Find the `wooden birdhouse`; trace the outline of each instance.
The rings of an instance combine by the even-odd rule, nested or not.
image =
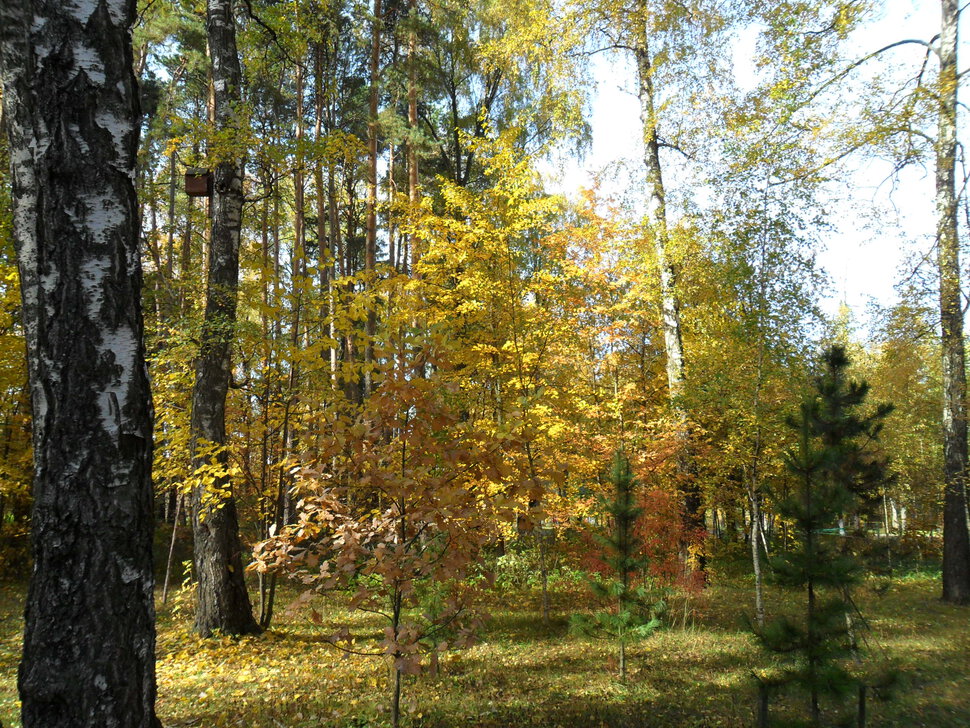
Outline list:
[[[184,177],[186,194],[191,197],[211,197],[213,189],[213,180],[211,171],[204,168],[190,168],[186,169]]]

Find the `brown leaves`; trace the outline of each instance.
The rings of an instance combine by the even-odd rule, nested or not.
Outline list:
[[[284,614],[292,616],[305,607],[317,596],[315,592],[311,590],[308,590],[303,592],[295,599],[284,608]]]
[[[486,497],[482,486],[492,477],[507,478],[511,473],[496,442],[474,431],[447,398],[454,389],[404,372],[389,372],[357,418],[336,417],[331,424],[330,439],[321,446],[321,465],[300,470],[294,491],[299,493],[297,520],[256,547],[256,571],[287,571],[309,588],[291,606],[301,608],[318,592],[336,588],[351,588],[349,608],[381,614],[388,620],[383,640],[375,647],[401,671],[413,675],[421,669],[423,656],[470,643],[475,622],[467,606],[475,591],[468,581],[493,522],[507,511],[508,499]],[[332,643],[359,654],[372,652],[354,645],[349,631],[341,630],[331,637]],[[421,597],[431,587],[441,596],[437,607],[414,614]],[[311,610],[309,619],[319,625],[323,617]]]

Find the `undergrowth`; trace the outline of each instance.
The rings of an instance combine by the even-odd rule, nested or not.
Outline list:
[[[773,657],[759,648],[743,621],[752,598],[745,579],[716,582],[691,600],[691,616],[630,647],[628,685],[617,682],[615,653],[610,645],[568,635],[568,615],[582,604],[582,591],[556,590],[549,624],[542,621],[537,591],[527,585],[518,591],[492,593],[490,618],[478,644],[465,652],[445,654],[436,673],[406,678],[404,725],[416,728],[482,727],[563,728],[629,726],[741,727],[754,725],[755,681],[751,671],[771,669]],[[374,728],[387,725],[387,666],[378,659],[348,658],[325,644],[325,635],[347,623],[363,639],[379,636],[378,623],[348,612],[337,598],[316,604],[322,620],[315,624],[308,611],[280,615],[272,629],[258,638],[200,640],[190,633],[190,606],[185,595],[159,608],[158,661],[158,712],[165,728],[244,726],[248,728]],[[871,702],[869,726],[946,728],[970,725],[970,633],[967,629],[967,610],[940,603],[936,580],[912,575],[861,591],[859,597],[873,627],[869,639],[878,658],[892,660],[904,679],[892,700]],[[21,584],[0,583],[0,722],[8,728],[19,728],[16,680],[24,589]],[[789,695],[772,703],[772,715],[782,724],[804,701]],[[794,606],[794,599],[774,591],[768,609],[777,612]]]

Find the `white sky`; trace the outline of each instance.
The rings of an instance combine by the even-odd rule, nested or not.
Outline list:
[[[884,306],[896,300],[894,286],[904,274],[904,263],[910,256],[930,251],[935,232],[934,209],[934,180],[932,163],[927,167],[910,166],[893,180],[891,165],[883,161],[858,159],[849,186],[854,192],[842,201],[843,213],[838,214],[839,230],[828,238],[827,248],[818,258],[831,277],[834,289],[824,304],[827,312],[833,313],[843,299],[861,321],[864,317],[864,309],[871,298]],[[910,38],[929,40],[940,30],[940,4],[931,0],[886,0],[884,17],[855,36],[856,53],[861,56],[895,41]],[[897,51],[894,56],[909,69],[915,69],[924,54],[916,45]]]
[[[857,321],[864,321],[866,306],[872,299],[886,306],[895,300],[894,286],[900,277],[899,271],[906,257],[930,249],[935,225],[933,219],[933,168],[908,167],[896,180],[888,179],[891,169],[887,162],[860,160],[853,163],[854,170],[844,189],[837,190],[833,217],[839,229],[825,236],[826,248],[819,252],[818,261],[831,278],[831,289],[822,302],[824,311],[834,315],[843,299],[852,309]],[[584,161],[565,160],[556,187],[567,193],[590,184],[591,175],[625,159],[631,165],[639,165],[641,132],[638,103],[633,90],[634,73],[631,64],[618,57],[601,54],[594,57],[593,76],[598,86],[591,105],[592,148]],[[855,36],[853,52],[859,56],[906,37],[929,40],[939,29],[939,3],[932,0],[886,0],[883,17]],[[605,189],[621,193],[629,183],[623,172],[614,170],[606,175]],[[896,54],[900,64],[910,67],[922,55],[915,45]],[[739,42],[734,54],[740,76],[744,75],[743,59],[751,55]],[[961,56],[970,60],[966,45],[961,38]]]

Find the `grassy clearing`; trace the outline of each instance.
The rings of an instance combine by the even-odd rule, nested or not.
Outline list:
[[[614,680],[616,664],[611,644],[570,637],[566,629],[567,605],[580,603],[581,594],[559,594],[555,618],[546,626],[539,617],[534,593],[493,598],[492,617],[477,647],[445,658],[439,674],[408,678],[405,688],[405,725],[416,728],[523,726],[528,728],[624,726],[682,726],[703,727],[752,725],[755,692],[751,669],[767,669],[773,661],[747,632],[741,615],[750,602],[748,586],[736,579],[713,585],[687,605],[685,628],[683,604],[677,607],[677,626],[658,633],[630,650],[631,679],[626,687]],[[281,615],[272,631],[256,639],[199,641],[189,633],[186,606],[159,608],[159,713],[165,728],[241,726],[260,728],[358,727],[386,725],[387,668],[379,659],[345,658],[321,640],[337,624],[350,623],[361,635],[378,633],[378,623],[347,613],[337,602],[324,604],[324,626],[313,625],[306,614]],[[940,727],[970,726],[970,611],[940,604],[937,581],[926,577],[897,581],[883,597],[863,588],[858,599],[873,628],[869,638],[875,651],[889,655],[903,673],[903,683],[892,700],[870,702],[870,726]],[[0,719],[5,727],[19,727],[16,693],[23,587],[4,583],[0,588]],[[775,699],[773,713],[783,726],[804,701],[798,695]],[[784,596],[773,594],[772,609],[787,608]]]

